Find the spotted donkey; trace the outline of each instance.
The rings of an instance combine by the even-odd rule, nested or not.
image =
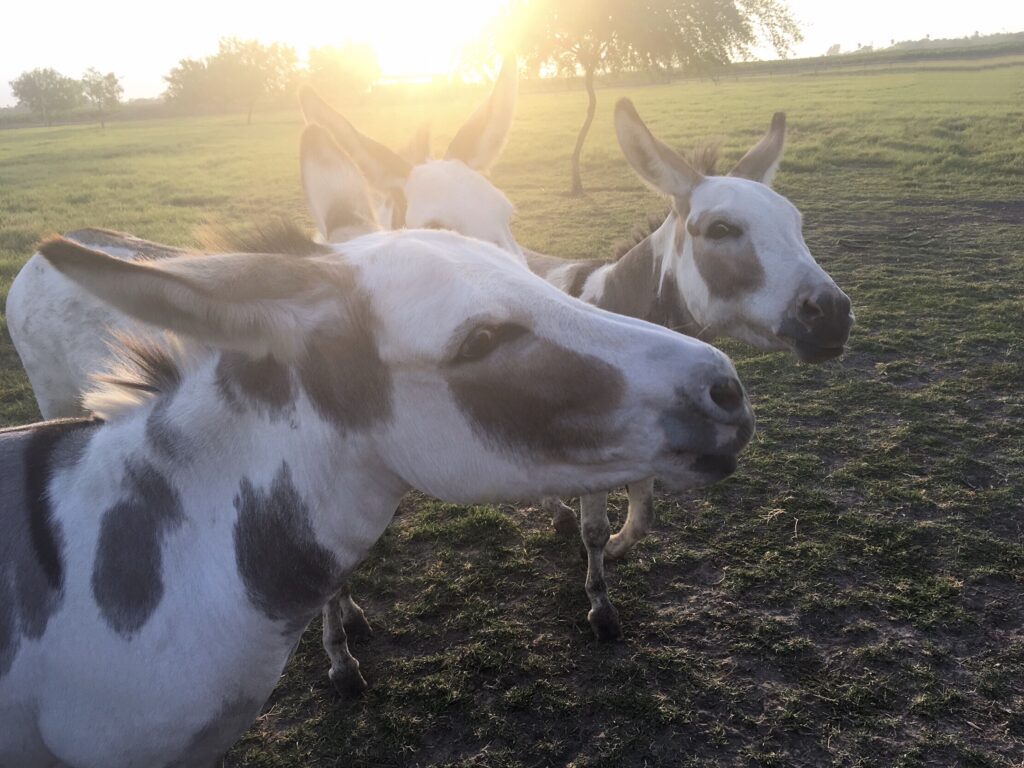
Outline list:
[[[652,473],[684,488],[727,476],[752,431],[752,414],[728,357],[701,342],[577,302],[514,263],[499,248],[449,232],[411,231],[365,235],[337,248],[289,240],[287,256],[269,242],[260,253],[171,257],[153,261],[124,261],[59,238],[44,244],[39,252],[67,277],[137,319],[203,343],[202,349],[168,339],[135,346],[86,403],[99,418],[49,422],[0,432],[0,525],[0,765],[24,767],[212,766],[251,723],[277,681],[300,632],[383,532],[403,494],[412,487],[461,504],[543,493],[580,494]],[[368,226],[375,219],[365,196],[350,205]],[[304,142],[316,145],[318,129],[308,129]]]

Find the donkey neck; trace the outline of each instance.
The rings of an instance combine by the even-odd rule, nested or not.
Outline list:
[[[190,521],[194,539],[176,544],[186,551],[174,561],[201,574],[231,568],[230,579],[237,576],[257,613],[294,629],[304,625],[365,555],[390,521],[406,488],[377,455],[371,432],[345,433],[319,413],[300,385],[300,373],[271,359],[251,360],[229,352],[206,360],[152,402],[110,424],[109,447],[124,468],[121,485],[138,499],[155,488],[175,500],[172,518]],[[204,563],[214,544],[233,555]]]
[[[603,268],[604,274],[595,281],[595,292],[585,291],[581,298],[604,309],[657,324],[695,337],[700,330],[686,303],[679,285],[675,267],[678,230],[682,229],[677,215],[671,211],[662,224],[617,261]]]

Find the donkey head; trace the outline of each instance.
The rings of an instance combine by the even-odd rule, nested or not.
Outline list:
[[[767,135],[741,159],[728,176],[705,176],[673,150],[652,135],[629,100],[623,99],[616,104],[615,123],[620,144],[629,163],[646,183],[671,198],[674,235],[662,255],[663,277],[669,273],[678,287],[680,297],[708,339],[721,334],[738,338],[766,350],[790,349],[800,361],[818,362],[841,356],[853,322],[850,300],[811,256],[801,233],[802,219],[798,209],[769,186],[781,160],[785,138],[785,115],[776,112]]]
[[[443,159],[429,159],[429,136],[421,130],[404,153],[399,154],[362,134],[308,86],[301,91],[300,100],[307,123],[320,125],[328,129],[337,143],[349,154],[366,177],[374,191],[379,221],[388,229],[409,228],[448,229],[492,243],[519,256],[520,251],[511,233],[512,204],[483,175],[497,159],[504,147],[514,114],[517,95],[517,74],[515,60],[506,60],[489,97],[464,124],[453,139]],[[317,197],[321,190],[306,188],[312,208],[329,205]],[[321,228],[320,233],[328,242],[339,242],[338,233]]]
[[[682,488],[712,482],[730,473],[754,426],[750,407],[729,358],[706,344],[643,322],[605,312],[571,298],[524,269],[498,247],[453,233],[417,231],[367,233],[334,247],[309,243],[308,255],[228,254],[134,262],[119,260],[62,239],[45,244],[40,250],[62,273],[126,313],[151,324],[257,360],[274,359],[285,366],[295,400],[296,428],[359,446],[360,466],[385,469],[386,476],[444,499],[471,501],[588,492],[654,474]],[[372,227],[373,211],[358,171],[349,160],[350,212],[337,215],[365,230]],[[308,127],[304,146],[331,140],[319,127]],[[311,448],[318,455],[340,455]]]

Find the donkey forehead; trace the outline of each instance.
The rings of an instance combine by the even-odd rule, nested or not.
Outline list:
[[[488,240],[479,233],[487,235],[506,231],[513,211],[513,205],[487,178],[458,160],[433,160],[412,168],[405,186],[405,193],[408,205],[407,227],[420,227],[433,224],[456,230],[463,234]],[[467,227],[477,231],[466,231]]]
[[[538,302],[553,301],[560,304],[567,297],[530,273],[496,246],[446,231],[405,231],[362,238],[360,250],[347,249],[349,261],[357,268],[359,285],[370,298],[384,331],[409,341],[421,340],[428,344],[447,337],[470,318],[499,322],[514,321],[530,324],[538,313]]]
[[[746,225],[755,240],[767,237],[799,235],[802,224],[802,216],[796,207],[787,199],[765,184],[737,177],[708,177],[694,189],[690,202],[690,218],[700,218],[719,215],[732,223]]]

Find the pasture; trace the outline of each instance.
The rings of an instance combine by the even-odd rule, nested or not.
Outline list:
[[[1024,58],[996,62],[849,74],[761,77],[598,92],[599,109],[583,160],[585,197],[568,198],[568,158],[586,102],[582,91],[522,94],[510,141],[491,177],[517,207],[516,237],[527,247],[567,257],[602,258],[662,203],[630,172],[615,142],[610,112],[617,97],[629,94],[654,132],[682,150],[707,137],[721,140],[725,168],[763,133],[774,110],[788,112],[790,144],[775,186],[802,210],[810,250],[852,299],[857,320],[846,357],[816,368],[726,342],[757,411],[759,431],[732,478],[706,491],[658,496],[656,533],[609,570],[609,588],[627,634],[621,643],[599,644],[588,627],[579,541],[560,538],[537,509],[451,506],[413,495],[352,584],[375,632],[350,644],[371,687],[360,701],[341,705],[329,685],[317,621],[310,628],[265,712],[227,759],[232,766],[826,766],[1019,766],[1024,750],[1024,400]],[[240,116],[0,132],[0,295],[42,235],[92,224],[174,244],[189,245],[199,225],[235,225],[283,213],[307,220],[297,174],[298,109],[258,116],[248,128]],[[478,93],[443,104],[363,106],[346,111],[360,130],[394,147],[404,142],[422,119],[433,122],[437,152],[474,107]],[[6,334],[0,340],[0,417],[4,426],[37,419],[34,400]]]

